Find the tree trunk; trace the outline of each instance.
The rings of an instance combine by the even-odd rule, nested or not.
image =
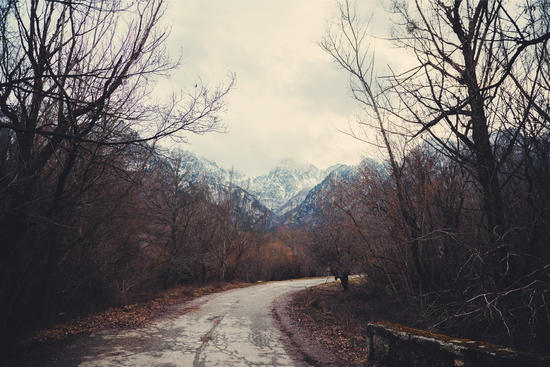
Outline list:
[[[342,287],[343,287],[344,291],[348,291],[349,287],[349,282],[348,275],[345,271],[340,278]]]

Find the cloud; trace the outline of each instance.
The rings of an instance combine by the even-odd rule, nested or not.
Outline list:
[[[359,110],[349,96],[347,75],[336,67],[318,45],[324,33],[327,20],[336,13],[334,0],[269,1],[243,0],[222,1],[218,0],[184,0],[170,2],[165,21],[172,29],[169,41],[170,52],[175,55],[183,49],[183,64],[169,79],[162,81],[159,86],[163,91],[193,86],[199,78],[208,83],[215,84],[226,78],[229,70],[237,74],[237,82],[227,99],[228,110],[222,117],[229,130],[228,134],[210,134],[189,137],[190,146],[182,146],[228,167],[233,167],[249,175],[263,174],[286,156],[323,167],[338,163],[357,163],[369,147],[339,132],[338,129],[347,130],[348,123]]]

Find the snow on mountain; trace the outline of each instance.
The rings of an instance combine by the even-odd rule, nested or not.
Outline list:
[[[357,167],[340,164],[329,168],[324,172],[329,172],[323,180],[309,191],[304,199],[294,208],[286,212],[283,221],[284,224],[290,225],[319,224],[323,220],[321,216],[321,207],[325,193],[340,182],[344,182],[353,178],[357,172]]]
[[[280,216],[281,215],[290,211],[300,205],[306,198],[311,189],[309,188],[305,188],[297,193],[284,204],[278,208],[278,212]]]
[[[181,151],[182,165],[189,175],[191,181],[205,181],[211,188],[215,188],[222,184],[226,185],[230,183],[241,186],[247,181],[247,178],[241,173],[235,170],[228,170],[218,166],[215,162],[202,157],[198,157],[194,153],[187,151]]]
[[[278,215],[294,208],[306,197],[308,192],[316,185],[323,180],[330,171],[326,170],[321,170],[311,164],[296,163],[293,159],[287,158],[282,161],[266,175],[256,177],[251,180],[249,189],[264,205],[272,210]]]
[[[263,223],[264,229],[269,230],[276,227],[279,223],[278,218],[273,212],[259,201],[255,195],[250,193],[246,188],[248,181],[247,177],[238,171],[225,169],[217,165],[216,162],[200,157],[189,151],[179,151],[177,155],[181,160],[180,162],[185,179],[191,183],[199,183],[206,184],[211,190],[211,194],[214,200],[223,200],[228,198],[228,193],[236,205],[236,209],[242,219],[246,221],[251,220],[258,223]]]
[[[319,169],[311,164],[299,163],[290,158],[284,159],[274,168],[265,175],[249,178],[237,171],[224,169],[211,160],[196,156],[193,152],[183,151],[182,165],[187,168],[195,181],[203,181],[213,188],[223,185],[227,186],[229,183],[250,194],[254,197],[264,206],[278,216],[282,216],[300,206],[312,195],[311,191],[328,177],[349,172],[350,167],[342,164],[336,164],[324,170]],[[315,199],[311,196],[310,201]]]

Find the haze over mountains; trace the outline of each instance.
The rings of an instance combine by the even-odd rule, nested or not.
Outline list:
[[[355,167],[342,164],[335,165],[323,170],[311,164],[299,163],[290,158],[282,160],[279,164],[264,175],[253,177],[248,177],[237,171],[224,169],[212,161],[188,151],[184,151],[182,163],[191,176],[192,180],[202,179],[212,187],[219,185],[233,185],[246,192],[259,201],[265,208],[271,212],[273,217],[280,218],[279,222],[285,217],[292,220],[301,222],[311,219],[308,214],[312,214],[315,201],[323,187],[330,184],[330,177],[354,174]]]

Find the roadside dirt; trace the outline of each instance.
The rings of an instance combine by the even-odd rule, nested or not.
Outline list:
[[[300,325],[300,320],[295,318],[296,314],[293,308],[294,298],[298,294],[303,292],[299,292],[288,295],[284,295],[276,299],[273,304],[272,314],[277,325],[282,332],[284,336],[282,341],[285,346],[285,350],[296,360],[302,362],[307,366],[324,367],[343,366],[345,362],[340,359],[332,352],[326,349],[323,344],[313,337],[311,330],[304,328]]]
[[[347,366],[367,366],[376,367],[371,364],[367,364],[367,350],[366,327],[369,322],[390,318],[397,323],[405,317],[397,305],[373,294],[364,283],[363,279],[355,279],[350,281],[351,285],[349,292],[344,292],[339,283],[329,283],[286,296],[276,300],[273,312],[281,328],[289,338],[288,347],[303,358],[309,364],[318,367]]]

